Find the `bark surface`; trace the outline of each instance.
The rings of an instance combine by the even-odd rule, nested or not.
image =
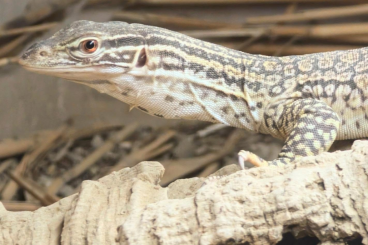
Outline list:
[[[316,157],[307,157],[285,167],[269,167],[238,171],[237,166],[228,166],[213,175],[222,177],[184,179],[175,182],[165,189],[158,184],[164,173],[164,167],[159,162],[143,162],[132,168],[126,168],[111,174],[97,181],[84,181],[79,193],[65,198],[54,204],[31,212],[9,212],[0,204],[0,244],[61,244],[65,245],[94,244],[174,244],[275,244],[282,239],[283,233],[290,232],[299,237],[308,235],[317,237],[324,244],[341,244],[350,239],[361,237],[364,244],[368,244],[368,141],[356,141],[350,151],[346,151],[322,154]]]

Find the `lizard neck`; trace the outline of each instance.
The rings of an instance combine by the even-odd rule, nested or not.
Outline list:
[[[268,86],[263,81],[265,61],[277,62],[277,58],[257,55],[253,55],[233,50],[217,45],[205,42],[163,29],[137,25],[136,30],[140,32],[146,40],[148,61],[147,65],[148,71],[144,100],[140,101],[146,112],[168,118],[193,119],[220,123],[257,132],[263,118],[263,113],[268,94]]]

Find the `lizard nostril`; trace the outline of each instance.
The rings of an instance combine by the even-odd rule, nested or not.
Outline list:
[[[40,56],[46,56],[47,54],[47,52],[45,51],[41,51],[40,54]]]

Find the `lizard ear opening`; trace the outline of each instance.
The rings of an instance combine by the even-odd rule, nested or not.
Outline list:
[[[145,48],[143,48],[140,52],[140,53],[137,60],[136,67],[142,67],[146,64],[147,58]]]

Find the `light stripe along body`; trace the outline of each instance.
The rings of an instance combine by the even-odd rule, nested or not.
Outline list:
[[[200,120],[218,122],[252,131],[269,134],[286,141],[279,158],[270,162],[263,161],[246,152],[240,154],[242,158],[259,165],[277,165],[287,163],[298,157],[318,154],[329,149],[335,139],[347,139],[367,137],[368,133],[368,94],[367,90],[368,82],[368,48],[353,50],[331,52],[299,56],[273,57],[249,54],[192,38],[179,33],[156,27],[118,22],[97,23],[88,21],[77,21],[57,33],[52,37],[34,45],[24,53],[20,63],[30,70],[61,77],[87,85],[136,107],[145,112],[158,117]],[[81,44],[87,40],[94,40],[98,46],[97,51],[92,53],[81,52]]]

